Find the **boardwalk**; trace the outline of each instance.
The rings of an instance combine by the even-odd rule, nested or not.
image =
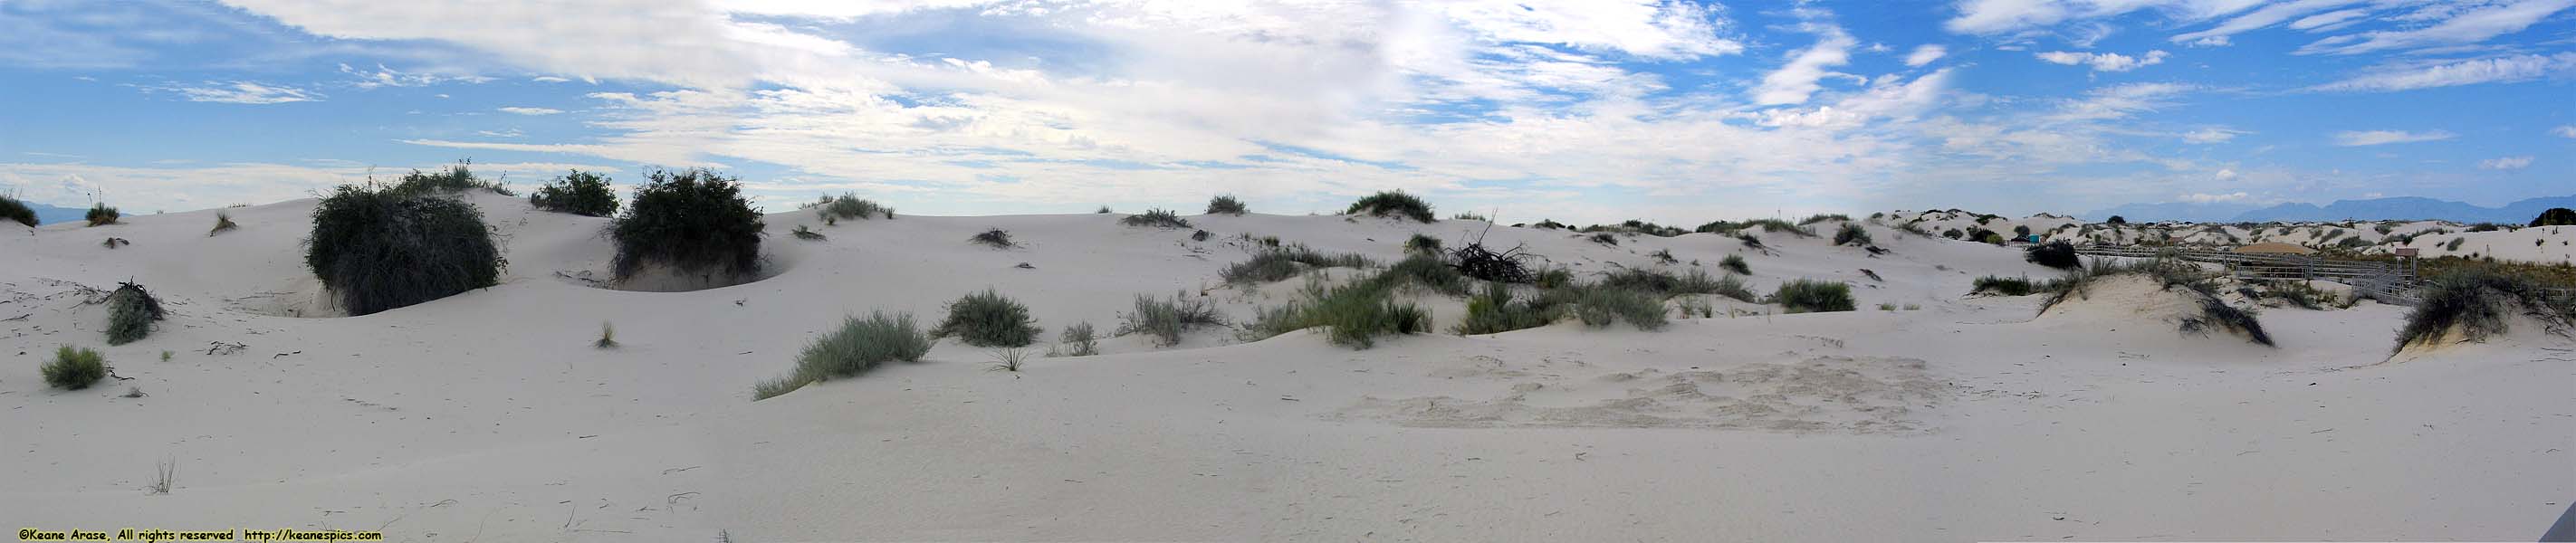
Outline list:
[[[2413,267],[2380,261],[2344,259],[2305,255],[2277,254],[2249,254],[2218,250],[2171,247],[2158,248],[2126,246],[2083,245],[2077,247],[2078,254],[2101,257],[2169,258],[2193,262],[2215,264],[2225,267],[2232,276],[2251,281],[2307,280],[2324,279],[2351,285],[2357,295],[2393,304],[2412,305],[2420,299],[2419,292],[2422,282]]]

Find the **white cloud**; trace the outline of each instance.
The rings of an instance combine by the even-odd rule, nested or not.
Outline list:
[[[2204,194],[2198,193],[2184,194],[2177,197],[2177,201],[2195,203],[2211,203],[2243,201],[2251,198],[2250,193],[2240,192],[2221,194]],[[2222,169],[2217,175],[2218,179],[2225,180],[2237,177],[2235,171]]]
[[[357,78],[349,85],[362,89],[372,89],[386,87],[417,87],[450,82],[478,83],[487,82],[491,78],[471,75],[447,75],[425,72],[406,72],[387,68],[382,65],[377,65],[374,70],[358,69],[344,63],[337,66],[341,73]]]
[[[531,81],[545,83],[558,83],[571,81],[570,79],[562,77],[550,76],[539,76],[531,79]]]
[[[1938,44],[1926,44],[1916,47],[1904,60],[1906,65],[1916,67],[1923,66],[1946,56],[1947,52],[1946,47]]]
[[[2182,137],[2187,143],[2202,144],[2210,144],[2226,142],[2246,132],[2231,129],[2214,127],[2201,129],[2186,133]]]
[[[272,104],[323,100],[325,95],[294,87],[241,81],[227,82],[209,82],[196,86],[169,85],[156,87],[142,87],[148,91],[175,92],[189,101],[240,104]]]
[[[2317,31],[2339,28],[2340,24],[2356,20],[2368,14],[2368,10],[2360,9],[2347,9],[2323,13],[2301,18],[2289,24],[2288,28],[2296,30]]]
[[[2207,46],[2214,45],[2227,45],[2233,35],[2268,27],[2301,15],[2361,2],[2363,0],[2296,0],[2288,2],[2267,5],[2230,19],[2209,29],[2174,35],[2169,39],[2173,42]]]
[[[519,115],[534,116],[550,115],[563,113],[563,110],[549,108],[531,107],[502,107],[496,109],[501,112]]]
[[[2368,131],[2349,131],[2339,132],[2333,135],[2336,145],[2345,146],[2367,146],[2400,143],[2407,143],[2444,140],[2454,138],[2455,134],[2440,130],[2424,132],[2411,132],[2399,130],[2372,130]]]
[[[2478,164],[2478,168],[2492,170],[2519,170],[2527,167],[2533,162],[2534,156],[2513,156],[2482,160]]]
[[[1831,68],[1846,64],[1849,60],[1849,50],[1857,41],[1839,28],[1822,28],[1818,42],[1793,54],[1784,66],[1766,75],[1754,90],[1754,103],[1762,105],[1782,105],[1803,103],[1820,88],[1819,80],[1834,73]]]
[[[2576,53],[2558,53],[2554,55],[2529,54],[2442,63],[2388,68],[2311,88],[2322,91],[2381,92],[2489,83],[2503,83],[2527,81],[2562,73],[2576,72]]]
[[[2064,65],[2088,64],[2091,70],[2107,72],[2123,72],[2150,65],[2161,64],[2170,54],[2161,50],[2153,50],[2141,56],[2135,57],[2114,53],[2097,53],[2058,51],[2035,53],[2036,58],[2047,62]]]
[[[342,160],[306,160],[311,166],[269,163],[234,163],[197,167],[130,167],[72,163],[0,163],[0,187],[15,187],[25,200],[63,206],[84,204],[93,194],[132,213],[142,210],[180,211],[215,208],[241,203],[261,204],[301,198],[337,185],[364,182],[371,173],[436,168],[441,164],[368,164]],[[618,171],[618,167],[579,163],[474,163],[474,168],[479,175],[509,175],[513,178],[543,179],[572,168],[596,171]]]
[[[2376,51],[2478,43],[2497,36],[2518,32],[2559,11],[2576,6],[2576,0],[2521,0],[2515,2],[2490,5],[2477,9],[2462,11],[2432,26],[2399,30],[2377,31],[2331,37],[2311,43],[2296,50],[2295,54],[2352,54]]]
[[[1976,34],[1994,34],[2049,26],[2068,21],[2112,17],[2142,10],[2155,10],[2174,20],[2198,21],[2235,13],[2262,4],[2262,0],[1962,0],[1957,5],[1958,15],[1944,23],[1944,27],[1953,32]]]
[[[2150,111],[2168,104],[2169,99],[2195,89],[2192,85],[2172,83],[2133,83],[2093,89],[2084,98],[2068,101],[2061,110],[2051,115],[2051,119],[2059,121],[2103,120],[2124,118],[2138,112]]]
[[[2576,138],[2576,125],[2562,125],[2551,130],[2551,134],[2569,138]]]

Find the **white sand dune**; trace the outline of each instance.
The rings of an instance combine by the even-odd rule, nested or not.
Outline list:
[[[2528,329],[2491,343],[2389,357],[2404,309],[2365,302],[2347,310],[2263,310],[2278,347],[2184,337],[2169,322],[2108,311],[2036,319],[2039,297],[1965,297],[1978,275],[2053,276],[2009,249],[1867,227],[1888,255],[1783,233],[1762,234],[1767,251],[1713,234],[1625,237],[1613,248],[1562,230],[1491,227],[1487,245],[1523,246],[1579,273],[1658,265],[1646,254],[1666,248],[1687,268],[1743,255],[1758,293],[1797,277],[1852,283],[1860,312],[1680,319],[1658,332],[1561,324],[1488,336],[1418,335],[1352,351],[1309,331],[1248,343],[1211,329],[1168,349],[1131,337],[1105,339],[1103,356],[1031,359],[1020,373],[987,370],[992,351],[943,340],[925,359],[750,402],[752,383],[787,373],[802,345],[846,314],[905,310],[932,322],[956,296],[990,287],[1025,302],[1049,333],[1078,321],[1113,330],[1136,295],[1207,297],[1238,323],[1293,293],[1296,280],[1249,290],[1223,286],[1216,272],[1253,250],[1241,233],[1393,261],[1414,232],[1462,243],[1488,224],[1312,216],[1189,216],[1208,233],[1119,226],[1116,215],[917,217],[822,224],[805,212],[770,214],[765,248],[774,277],[688,293],[601,289],[612,252],[600,219],[531,211],[521,199],[473,195],[507,249],[502,285],[373,315],[336,318],[301,261],[311,199],[227,210],[241,229],[208,237],[215,210],[133,217],[116,226],[0,230],[0,525],[39,527],[380,529],[408,541],[712,541],[907,540],[2517,540],[2537,536],[2576,494],[2576,343]],[[85,302],[129,277],[161,295],[172,314],[148,340],[103,347],[104,306]],[[122,379],[77,392],[46,389],[36,366],[61,344],[101,347]],[[983,228],[1007,228],[1023,247],[997,250],[965,241]],[[179,466],[171,494],[146,492],[157,461]],[[1457,321],[1462,301],[1429,302],[1443,330]],[[590,347],[602,322],[614,323],[622,348]],[[830,236],[814,243],[784,235],[801,224]]]

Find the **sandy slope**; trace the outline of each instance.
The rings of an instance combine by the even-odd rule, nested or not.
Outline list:
[[[299,252],[311,200],[228,210],[243,229],[207,238],[213,211],[146,216],[104,228],[0,226],[0,320],[0,437],[0,524],[66,528],[380,527],[400,539],[442,541],[634,541],[921,539],[1169,540],[2526,539],[2540,532],[2576,490],[2576,363],[2565,338],[2525,335],[2383,363],[2403,309],[2367,303],[2344,311],[2265,310],[2278,349],[2175,335],[2167,322],[2034,318],[2038,299],[1962,297],[1978,274],[2048,276],[2009,250],[1869,227],[1890,255],[1767,233],[1768,253],[1723,236],[1630,237],[1609,248],[1562,231],[1492,228],[1488,244],[1523,245],[1581,272],[1654,265],[1646,253],[1668,248],[1687,265],[1744,254],[1757,292],[1798,277],[1853,282],[1862,312],[1681,320],[1659,333],[1568,324],[1489,336],[1420,335],[1353,352],[1305,332],[1248,344],[1209,330],[1170,350],[1113,337],[1100,357],[1033,359],[1022,373],[986,371],[990,351],[944,341],[926,360],[750,403],[750,384],[786,372],[796,348],[844,314],[884,308],[935,320],[946,300],[989,285],[1026,302],[1049,332],[1082,320],[1109,331],[1136,294],[1208,296],[1239,320],[1294,288],[1224,289],[1215,272],[1247,254],[1240,232],[1392,260],[1415,231],[1460,242],[1482,222],[1419,224],[1328,216],[1191,217],[1213,239],[1189,242],[1190,231],[1119,227],[1115,215],[908,217],[822,226],[802,212],[771,215],[767,247],[779,274],[762,282],[687,293],[624,292],[590,287],[611,256],[598,219],[532,212],[519,199],[476,195],[511,260],[504,285],[372,316],[327,318]],[[174,313],[149,340],[103,348],[104,307],[84,304],[79,284],[103,289],[129,277],[155,288]],[[102,347],[125,380],[74,393],[44,389],[35,366],[63,343]],[[142,489],[160,459],[179,463],[176,492],[152,496]],[[1025,247],[998,251],[964,241],[987,226],[1010,229]],[[604,352],[587,346],[602,321],[614,322],[625,347]],[[802,223],[831,237],[806,243],[783,234]],[[1431,303],[1446,328],[1463,305]],[[208,354],[213,341],[246,344],[238,353]],[[97,244],[109,235],[135,242],[113,251]]]

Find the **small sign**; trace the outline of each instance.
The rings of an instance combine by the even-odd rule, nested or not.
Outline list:
[[[2395,248],[2395,255],[2402,257],[2416,257],[2419,253],[2419,248],[2407,247]]]

